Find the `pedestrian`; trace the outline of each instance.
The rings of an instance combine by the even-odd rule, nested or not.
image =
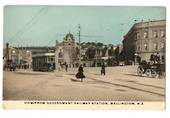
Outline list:
[[[105,75],[106,74],[105,71],[105,66],[106,65],[102,64],[101,71],[101,75],[104,74]]]
[[[10,71],[13,71],[13,65],[14,64],[10,63],[9,68]]]
[[[67,73],[68,71],[68,65],[65,61],[65,69]]]
[[[81,64],[78,69],[78,73],[76,74],[76,78],[79,79],[81,79],[81,82],[83,82],[83,80],[85,77],[86,76],[82,73],[84,72],[83,67]]]
[[[155,56],[156,58],[156,62],[159,63],[160,61],[160,56],[158,52],[157,52]]]

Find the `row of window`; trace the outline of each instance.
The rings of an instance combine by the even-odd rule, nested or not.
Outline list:
[[[67,38],[65,38],[64,41],[74,42],[73,41],[75,40],[70,37]]]
[[[33,59],[35,61],[33,62],[38,62],[42,63],[43,61],[43,63],[47,62],[51,62],[55,61],[54,57],[49,57],[51,56],[47,57],[38,57],[40,58],[37,57]]]
[[[165,30],[161,30],[160,32],[160,36],[157,34],[159,34],[158,30],[153,30],[152,33],[152,37],[154,38],[158,38],[158,36],[161,37],[165,37]],[[148,31],[144,31],[143,34],[143,38],[148,38]],[[135,35],[137,35],[137,39],[138,39],[142,38],[140,32],[136,32],[138,33]]]
[[[158,42],[154,42],[156,43],[153,43],[153,50],[158,50]],[[165,50],[165,43],[163,42],[160,43],[160,48],[161,50]],[[143,50],[147,51],[148,49],[148,43],[144,43],[143,48]],[[137,50],[140,51],[142,50],[140,46],[138,46]]]

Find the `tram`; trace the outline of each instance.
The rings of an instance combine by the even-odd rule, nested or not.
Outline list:
[[[32,67],[33,71],[40,71],[45,72],[54,71],[55,69],[55,54],[53,53],[43,53],[41,54],[36,54],[32,56]]]

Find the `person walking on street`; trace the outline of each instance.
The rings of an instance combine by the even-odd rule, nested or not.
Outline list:
[[[81,82],[83,82],[83,80],[85,77],[86,76],[82,73],[84,72],[83,67],[81,64],[78,69],[78,73],[76,74],[76,78],[79,79],[81,79]]]
[[[65,69],[67,73],[68,71],[68,65],[65,61]]]
[[[103,75],[107,74],[105,72],[105,66],[106,65],[102,64],[101,71],[101,75],[105,74]]]

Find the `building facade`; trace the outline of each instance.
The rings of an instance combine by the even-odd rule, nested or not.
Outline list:
[[[66,63],[67,63],[69,67],[73,67],[79,64],[79,58],[80,60],[79,53],[79,47],[77,43],[75,41],[74,36],[70,33],[68,33],[64,38],[62,42],[61,43],[57,43],[56,45],[55,56],[56,67],[58,65],[62,65]]]
[[[22,65],[27,65],[31,70],[32,64],[32,57],[35,55],[49,52],[50,51],[54,52],[55,48],[53,47],[13,47],[9,46],[8,48],[4,48],[3,50],[4,64],[5,66],[5,64],[7,61],[7,60],[11,63],[13,63],[17,65],[24,66]]]
[[[129,31],[124,37],[123,44],[123,51],[126,63],[131,62],[138,62],[138,63],[142,60],[150,61],[150,56],[153,54],[159,54],[161,62],[164,63],[165,61],[165,52],[166,34],[166,21],[164,20],[157,20],[159,21],[154,21],[142,22],[134,24],[133,26]]]

